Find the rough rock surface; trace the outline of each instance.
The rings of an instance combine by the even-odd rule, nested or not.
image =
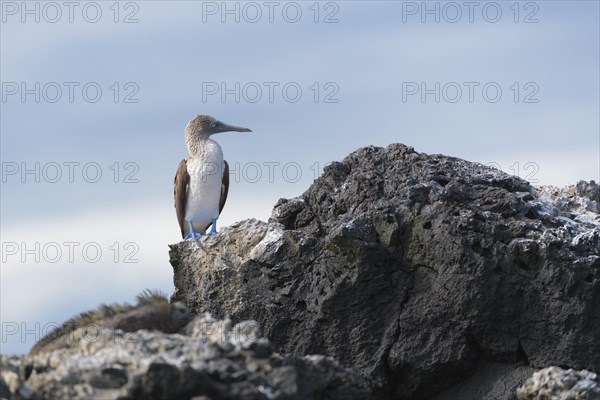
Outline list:
[[[600,400],[600,378],[594,373],[585,370],[581,371],[576,371],[572,369],[566,370],[556,367],[550,367],[534,373],[532,377],[527,380],[524,385],[517,390],[519,400]]]
[[[129,333],[106,328],[96,331],[94,335],[79,333],[83,327],[73,333],[75,338],[69,347],[29,356],[0,356],[0,393],[3,399],[152,399],[255,400],[282,399],[290,400],[319,399],[357,400],[370,399],[370,391],[364,380],[351,371],[342,368],[330,358],[323,356],[307,356],[300,358],[285,358],[273,353],[271,343],[260,335],[256,321],[246,321],[231,327],[231,321],[217,321],[208,315],[187,324],[184,334],[169,334],[144,330]]]
[[[278,352],[291,355],[326,354],[366,376],[378,399],[514,399],[516,390],[535,369],[555,365],[600,372],[600,187],[594,182],[581,182],[566,189],[534,188],[526,181],[482,165],[442,155],[427,155],[396,143],[386,148],[368,147],[356,151],[341,162],[332,163],[301,197],[278,202],[268,223],[249,219],[225,229],[216,237],[173,245],[170,252],[176,290],[173,299],[184,302],[194,313],[208,312],[237,320],[254,319],[260,322],[265,336],[273,342]]]

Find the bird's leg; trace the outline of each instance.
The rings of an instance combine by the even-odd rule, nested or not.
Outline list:
[[[211,236],[211,237],[216,235],[217,233],[216,227],[216,223],[217,219],[213,218],[212,220],[212,224],[210,232],[207,233],[206,236]]]
[[[185,236],[184,240],[197,239],[199,239],[203,236],[195,231],[191,220],[188,220],[188,221],[190,232],[187,236]]]

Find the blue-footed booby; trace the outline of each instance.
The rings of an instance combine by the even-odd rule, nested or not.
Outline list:
[[[181,161],[174,180],[174,195],[176,212],[182,236],[185,240],[201,238],[203,234],[210,236],[216,235],[216,222],[224,206],[227,197],[229,184],[229,168],[227,163],[223,158],[223,153],[219,144],[210,138],[211,135],[222,132],[234,131],[239,132],[251,132],[250,129],[225,124],[210,116],[204,115],[198,115],[187,124],[185,131],[185,136],[189,157]],[[212,225],[210,232],[206,233],[206,229]]]

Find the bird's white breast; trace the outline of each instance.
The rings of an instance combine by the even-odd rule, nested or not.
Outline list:
[[[221,147],[214,141],[209,139],[204,141],[201,150],[196,156],[187,158],[187,170],[190,177],[185,217],[186,220],[192,220],[196,231],[203,232],[205,226],[211,223],[212,219],[218,218],[219,214],[219,207],[224,166],[223,155]]]

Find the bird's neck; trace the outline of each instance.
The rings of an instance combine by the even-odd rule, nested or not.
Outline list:
[[[218,143],[210,138],[210,135],[202,135],[193,137],[186,135],[186,142],[189,153],[191,157],[203,157],[207,152],[216,151],[223,153]]]

